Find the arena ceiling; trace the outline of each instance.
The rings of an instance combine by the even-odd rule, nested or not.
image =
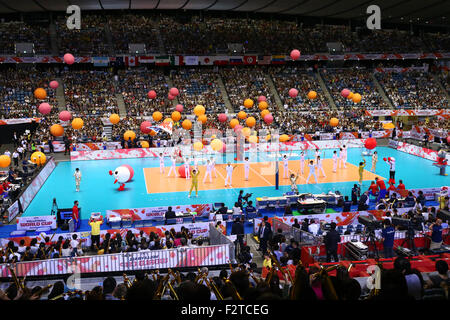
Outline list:
[[[161,10],[205,10],[287,14],[295,15],[342,19],[363,19],[367,18],[366,9],[370,4],[376,4],[380,6],[382,14],[382,22],[423,24],[436,25],[450,25],[450,0],[314,0],[12,0],[0,0],[0,13],[36,12],[55,11],[65,11],[67,7],[72,4],[79,5],[82,10],[118,10],[122,9]]]

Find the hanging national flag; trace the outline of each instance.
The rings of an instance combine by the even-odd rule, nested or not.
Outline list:
[[[272,55],[272,61],[271,59],[272,64],[284,64],[285,62],[285,60],[286,56],[284,55]]]
[[[155,59],[155,64],[158,66],[169,66],[170,64],[170,60],[169,56],[157,56]]]
[[[217,65],[228,65],[229,63],[229,57],[227,56],[216,56],[214,59],[214,64]]]
[[[139,65],[139,62],[137,61],[137,57],[133,56],[125,56],[125,65],[128,66],[135,66]]]
[[[108,66],[109,62],[109,57],[92,57],[92,62],[94,66]]]
[[[230,66],[231,65],[239,65],[243,64],[243,57],[241,56],[238,57],[234,56],[229,59]]]
[[[214,60],[215,60],[213,56],[203,56],[199,57],[200,66],[201,65],[212,65],[214,64]]]
[[[190,66],[194,65],[198,65],[199,63],[199,57],[197,56],[185,56],[184,59],[186,65],[190,65]]]
[[[244,64],[249,65],[255,65],[257,61],[256,56],[244,56]]]
[[[141,63],[155,63],[155,57],[153,56],[140,56],[138,60],[140,64]]]
[[[258,56],[258,64],[261,65],[267,65],[271,64],[272,56]]]
[[[175,65],[179,66],[180,65],[185,65],[184,58],[184,56],[180,55],[176,55],[174,56],[170,56],[170,65]]]

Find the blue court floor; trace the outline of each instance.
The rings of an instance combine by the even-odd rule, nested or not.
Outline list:
[[[154,167],[159,167],[159,160],[147,158],[142,159],[126,159],[87,161],[60,162],[45,183],[23,215],[28,216],[49,215],[52,207],[52,199],[56,197],[59,208],[68,208],[73,206],[74,200],[78,200],[82,209],[82,219],[89,219],[91,212],[100,212],[104,215],[107,209],[118,209],[193,204],[223,202],[231,208],[237,199],[239,189],[226,189],[206,191],[199,191],[199,197],[187,198],[188,192],[175,192],[164,194],[147,194],[144,178],[143,168]],[[389,177],[388,165],[383,161],[383,157],[396,157],[396,181],[402,179],[407,189],[437,187],[448,185],[450,180],[447,176],[439,176],[437,167],[432,166],[432,161],[411,155],[386,147],[377,147],[379,163],[375,172],[385,178]],[[352,186],[356,182],[348,182],[299,185],[299,192],[319,193],[338,190],[344,195],[350,195]],[[132,182],[126,184],[126,190],[121,192],[117,191],[118,185],[113,183],[114,179],[108,172],[123,164],[128,164],[134,168],[135,175]],[[290,191],[290,186],[280,186],[279,191],[272,187],[259,187],[243,189],[245,193],[253,193],[252,199],[255,203],[256,197],[269,196],[280,196],[284,193]],[[361,148],[348,148],[348,162],[357,166],[362,159]],[[81,191],[76,193],[73,175],[75,168],[80,168],[82,174]],[[262,153],[250,158],[252,162],[261,162],[274,159],[272,154]],[[325,158],[331,158],[333,150],[327,149],[325,153]],[[219,164],[226,162],[220,155],[215,162]],[[371,166],[371,157],[366,157],[368,171]],[[363,190],[369,187],[370,182],[366,180],[363,184]],[[170,165],[170,159],[166,158],[166,171]],[[300,159],[292,154],[291,160]],[[306,157],[313,158],[313,151]],[[275,177],[267,177],[272,180],[275,185]]]

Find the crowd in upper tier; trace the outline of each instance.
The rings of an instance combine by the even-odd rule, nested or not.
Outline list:
[[[188,14],[181,16],[158,14],[107,14],[109,15],[86,13],[82,15],[81,29],[69,30],[66,26],[67,16],[58,16],[53,18],[54,26],[49,19],[41,18],[39,22],[14,21],[2,23],[0,27],[0,47],[3,53],[14,54],[14,42],[29,42],[34,43],[36,53],[51,53],[55,51],[59,53],[71,52],[78,55],[104,55],[110,53],[122,54],[129,53],[129,43],[144,43],[148,53],[187,54],[207,55],[214,54],[231,54],[235,50],[229,44],[238,43],[242,48],[244,53],[275,54],[286,54],[295,47],[305,54],[328,52],[327,42],[341,42],[343,52],[377,52],[386,53],[429,52],[450,51],[450,37],[448,33],[418,33],[412,34],[408,31],[394,30],[375,30],[368,32],[357,32],[348,25],[305,25],[300,21],[259,18],[232,18],[225,16]],[[51,43],[53,27],[56,32],[56,45]]]

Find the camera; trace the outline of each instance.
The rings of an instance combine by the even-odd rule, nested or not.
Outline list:
[[[366,216],[358,216],[358,222],[366,227],[367,229],[372,230],[381,229],[382,227],[382,221],[378,220],[373,220]]]
[[[422,225],[423,221],[424,223],[424,218],[422,217],[414,217],[411,219],[402,218],[396,217],[392,217],[392,223],[394,226],[398,226],[407,227],[405,228],[421,231],[423,230]]]
[[[244,195],[243,198],[247,203],[248,201],[248,200],[252,195],[254,193],[248,193]]]
[[[446,210],[445,210],[442,209],[437,212],[436,216],[444,222],[446,222],[450,221],[450,212]]]

